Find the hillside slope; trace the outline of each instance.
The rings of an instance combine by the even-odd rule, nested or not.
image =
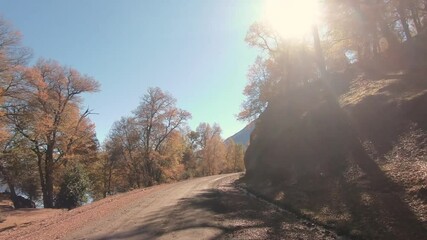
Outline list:
[[[319,83],[315,83],[273,100],[258,120],[245,156],[245,162],[247,171],[246,178],[250,188],[257,193],[318,222],[332,227],[355,238],[366,239],[427,239],[427,86],[426,71],[422,70],[418,73],[382,76],[378,78],[369,78],[363,75],[338,74],[329,78],[332,90]]]
[[[239,144],[246,146],[250,145],[249,144],[250,136],[255,127],[255,123],[254,121],[250,123],[241,130],[232,136],[226,139],[225,142],[232,140],[236,143]]]

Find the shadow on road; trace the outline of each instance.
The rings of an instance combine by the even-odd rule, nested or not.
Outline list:
[[[333,239],[333,233],[300,222],[293,215],[280,213],[262,203],[255,199],[250,198],[229,185],[222,188],[203,191],[191,198],[182,198],[177,205],[167,207],[146,217],[141,223],[136,225],[133,229],[116,233],[112,235],[105,235],[96,239],[150,239],[155,238],[174,239],[228,239],[232,238],[247,239]]]

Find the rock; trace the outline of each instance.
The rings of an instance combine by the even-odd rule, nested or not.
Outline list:
[[[345,236],[337,236],[337,238],[335,239],[340,240],[349,240],[349,238]]]
[[[28,199],[21,196],[17,196],[12,199],[12,200],[14,204],[15,209],[24,208],[34,208],[36,207],[34,202]]]
[[[426,204],[427,202],[427,187],[422,187],[418,190],[417,195],[417,197],[424,201]]]

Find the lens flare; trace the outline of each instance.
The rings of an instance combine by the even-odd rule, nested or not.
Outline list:
[[[318,21],[318,0],[266,0],[264,6],[261,20],[269,25],[283,38],[301,38],[310,32],[312,25]]]

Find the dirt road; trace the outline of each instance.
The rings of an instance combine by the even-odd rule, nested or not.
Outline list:
[[[300,220],[291,214],[280,212],[268,205],[248,196],[243,192],[234,187],[233,182],[238,178],[240,174],[227,174],[194,179],[177,183],[161,185],[142,190],[136,190],[129,193],[113,196],[83,207],[68,211],[24,227],[6,231],[0,234],[0,238],[9,239],[231,239],[335,239],[336,235],[326,230]]]

